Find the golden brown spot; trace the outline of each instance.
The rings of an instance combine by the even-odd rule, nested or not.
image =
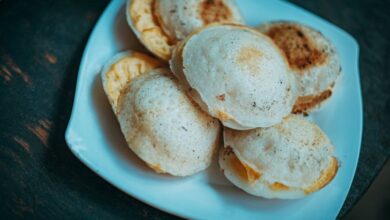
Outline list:
[[[205,0],[200,4],[199,5],[199,9],[201,18],[204,22],[205,25],[212,23],[226,22],[232,20],[232,13],[228,6],[225,4],[223,0]]]
[[[230,163],[230,165],[236,174],[243,180],[247,181],[248,179],[247,173],[245,168],[239,159],[234,155],[232,155],[229,161]]]
[[[217,99],[221,101],[225,101],[225,94],[220,95],[216,96]]]
[[[241,162],[230,147],[227,147],[225,151],[225,155],[230,156],[230,161],[229,159],[230,165],[234,171],[239,177],[245,181],[250,182],[248,183],[253,183],[261,177],[261,174],[250,167],[250,166],[243,162]]]
[[[152,168],[155,172],[160,173],[164,173],[166,172],[162,170],[160,165],[158,164],[154,165],[152,164],[148,164],[148,166]]]
[[[322,188],[332,181],[332,180],[335,176],[338,170],[338,163],[337,159],[333,157],[328,168],[324,171],[322,173],[319,179],[318,179],[310,186],[303,190],[307,194],[309,194],[318,190]]]
[[[249,183],[253,183],[261,177],[261,174],[253,169],[248,165],[246,163],[242,162],[242,164],[244,167],[246,171],[247,177]]]
[[[270,185],[271,190],[278,191],[282,191],[289,190],[289,187],[279,182],[274,182],[274,183]]]
[[[147,48],[159,57],[164,60],[169,60],[171,55],[171,44],[170,39],[162,30],[158,21],[154,14],[154,0],[132,0],[130,5],[128,9],[131,17],[132,22],[136,30],[140,32],[140,38],[141,40]]]
[[[52,64],[56,64],[57,62],[57,57],[51,54],[47,53],[44,54],[44,55],[47,61]]]
[[[245,48],[241,48],[238,54],[237,59],[237,63],[241,65],[247,69],[252,74],[256,74],[260,72],[259,65],[258,66],[260,57],[261,59],[262,54],[260,51],[252,47],[243,47]]]
[[[325,53],[319,50],[315,44],[299,27],[295,25],[285,24],[279,24],[279,25],[272,27],[266,34],[273,39],[273,40],[284,53],[291,67],[296,70],[301,71],[314,66],[321,65],[326,62],[327,57]]]
[[[262,53],[258,50],[252,47],[245,47],[240,49],[237,59],[237,62],[240,64],[250,64],[254,65],[262,55]]]
[[[131,55],[123,57],[115,63],[111,65],[109,70],[105,73],[105,77],[108,82],[103,86],[109,98],[111,104],[114,110],[116,109],[120,95],[124,91],[122,91],[130,82],[133,78],[138,76],[150,70],[155,68],[164,66],[164,64],[159,61],[141,53],[133,52]]]
[[[22,138],[18,137],[14,137],[14,141],[16,142],[27,151],[30,152],[30,147],[28,143]]]
[[[216,117],[217,118],[222,121],[224,121],[232,119],[233,117],[229,114],[219,110],[218,112],[217,110]]]
[[[300,114],[301,113],[306,114],[313,108],[321,103],[327,99],[332,95],[332,90],[330,89],[328,89],[316,96],[306,96],[298,97],[297,101],[295,103],[293,108],[292,113],[296,114]]]
[[[153,28],[151,29],[147,29],[142,32],[140,38],[143,43],[144,43],[146,48],[153,52],[159,57],[164,60],[169,60],[171,56],[171,45],[168,44],[169,39],[168,37],[164,35],[163,31],[159,28]]]

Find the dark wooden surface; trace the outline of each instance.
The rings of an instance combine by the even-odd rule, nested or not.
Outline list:
[[[169,219],[174,217],[142,203],[123,193],[100,178],[81,163],[68,149],[64,140],[64,132],[71,112],[78,68],[82,53],[89,35],[98,17],[109,2],[108,0],[27,1],[23,0],[0,0],[0,217],[57,219],[55,217],[74,219],[99,219],[136,218]],[[359,42],[361,48],[360,66],[364,105],[364,133],[358,169],[349,195],[340,214],[345,215],[364,193],[389,157],[390,151],[390,48],[389,44],[390,34],[390,12],[389,1],[320,0],[316,1],[293,0],[293,2],[313,12],[339,26],[353,35]]]

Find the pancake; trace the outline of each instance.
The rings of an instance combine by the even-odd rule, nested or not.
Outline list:
[[[121,94],[119,98],[117,116],[122,131],[129,146],[136,155],[144,161],[155,171],[159,173],[167,173],[176,176],[186,176],[191,175],[205,169],[209,166],[216,151],[220,143],[220,125],[218,121],[209,116],[194,103],[190,99],[181,88],[176,78],[170,73],[169,69],[164,68],[160,69],[154,69],[137,77],[130,82]]]
[[[335,46],[322,34],[313,28],[297,23],[285,21],[280,21],[261,24],[256,29],[272,38],[273,40],[283,52],[289,64],[290,69],[297,79],[298,85],[298,98],[293,109],[293,113],[307,113],[318,108],[326,100],[332,95],[333,88],[341,72],[341,68],[338,55]]]
[[[243,20],[238,10],[234,0],[129,0],[127,6],[126,14],[128,23],[143,44],[154,54],[164,60],[170,60],[172,47],[179,41],[183,39],[194,30],[211,23],[243,23]]]
[[[121,92],[130,81],[135,77],[143,73],[155,68],[164,66],[164,64],[159,61],[139,52],[130,51],[126,51],[117,54],[105,64],[101,72],[102,81],[104,90],[113,109],[116,113],[117,103],[118,99]]]
[[[296,97],[294,77],[289,73],[286,61],[277,47],[268,37],[244,26],[238,25],[226,25],[211,25],[194,32],[177,46],[170,62],[171,69],[186,89],[189,95],[206,111],[212,116],[218,118],[225,126],[235,129],[244,130],[259,127],[267,127],[278,123],[291,112]]]
[[[299,116],[294,115],[290,115],[281,123],[269,128],[260,128],[247,131],[238,131],[227,128],[224,129],[224,142],[225,147],[220,152],[219,163],[226,177],[236,186],[253,195],[268,198],[290,199],[301,198],[322,188],[328,184],[336,175],[338,168],[338,161],[333,155],[334,147],[328,138],[317,125]]]

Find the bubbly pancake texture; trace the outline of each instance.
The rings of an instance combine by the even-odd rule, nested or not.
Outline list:
[[[333,44],[319,32],[307,26],[298,23],[283,21],[264,23],[256,28],[260,31],[269,36],[278,46],[282,50],[288,61],[290,69],[294,74],[298,82],[298,98],[293,110],[294,113],[305,113],[321,105],[320,104],[331,96],[333,87],[341,71],[339,60],[336,50]]]
[[[243,23],[243,19],[238,10],[234,0],[128,0],[127,14],[128,22],[141,41],[149,50],[162,59],[167,60],[170,58],[172,47],[179,41],[183,39],[189,34],[196,29],[211,23]]]
[[[210,165],[213,155],[220,143],[220,125],[218,121],[209,116],[194,103],[190,99],[181,88],[178,82],[170,73],[169,69],[154,69],[134,79],[126,88],[119,99],[118,106],[118,119],[123,133],[129,146],[135,154],[148,164],[151,168],[160,173],[167,173],[176,176],[185,176],[190,175],[205,169]]]
[[[164,66],[164,64],[159,61],[139,52],[130,51],[126,51],[116,55],[105,64],[102,70],[101,77],[102,77],[103,87],[105,92],[114,111],[116,113],[117,103],[118,99],[121,92],[131,80],[135,77],[152,69]]]
[[[267,37],[247,27],[239,25],[211,25],[193,33],[175,48],[170,65],[173,72],[187,89],[188,92],[199,105],[212,116],[217,118],[227,127],[243,130],[258,127],[268,127],[280,122],[282,118],[290,113],[296,97],[294,79],[288,71],[287,63],[274,43]]]
[[[333,155],[334,146],[318,126],[298,116],[291,115],[285,119],[281,123],[269,128],[260,128],[247,131],[237,131],[226,128],[224,130],[224,141],[225,148],[221,150],[219,160],[220,165],[223,170],[226,177],[234,184],[245,191],[251,194],[267,198],[275,198],[288,199],[299,198],[316,191],[322,188],[330,182],[336,174],[338,169],[338,161]]]

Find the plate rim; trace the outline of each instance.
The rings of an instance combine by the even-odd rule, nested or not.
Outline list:
[[[77,144],[73,140],[76,135],[73,128],[74,120],[78,106],[81,91],[83,82],[82,77],[88,61],[88,52],[92,46],[92,36],[96,35],[97,27],[112,10],[112,9],[119,5],[126,5],[127,0],[112,0],[105,8],[99,17],[88,37],[88,40],[84,49],[77,75],[76,86],[72,109],[68,124],[65,133],[65,140],[72,153],[87,167],[103,179],[124,193],[140,201],[157,209],[182,218],[196,218],[196,216],[187,215],[164,207],[159,206],[152,201],[141,197],[137,194],[129,192],[121,186],[94,168],[94,166],[77,151]],[[358,130],[359,136],[357,153],[358,155],[357,159],[353,164],[353,177],[348,182],[348,188],[347,193],[338,209],[335,217],[339,215],[352,186],[352,183],[356,175],[356,170],[360,157],[363,134],[363,129],[364,117],[363,119],[364,110],[359,67],[360,49],[358,42],[351,34],[327,20],[307,10],[290,2],[284,1],[279,1],[287,5],[316,18],[322,22],[333,27],[335,29],[344,34],[348,41],[352,43],[354,51],[351,54],[354,71],[353,71],[356,76],[356,83],[355,87],[357,88],[357,101],[359,106],[358,111],[359,125]]]

